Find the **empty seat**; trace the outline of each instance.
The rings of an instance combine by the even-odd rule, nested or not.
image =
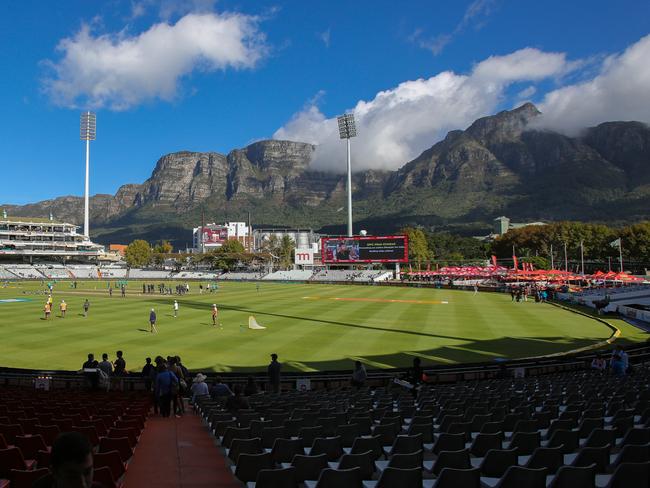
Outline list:
[[[465,437],[463,434],[459,434],[441,433],[436,438],[434,443],[432,447],[432,452],[437,455],[440,451],[457,451],[465,448]]]
[[[560,468],[555,476],[550,483],[549,488],[595,488],[596,464],[583,467],[569,466],[564,466]]]
[[[610,462],[610,445],[599,447],[584,447],[580,449],[578,453],[574,455],[570,454],[565,456],[565,464],[570,464],[571,466],[584,467],[594,464],[596,467],[596,473],[606,473]]]
[[[539,447],[529,456],[525,456],[519,457],[520,464],[532,469],[547,468],[549,474],[553,474],[557,472],[557,470],[565,464],[564,456],[560,447],[555,447],[551,448],[547,447]]]
[[[530,432],[518,432],[513,434],[511,441],[505,443],[504,447],[507,449],[517,449],[518,455],[530,455],[540,446],[541,438],[541,434],[538,432],[528,433]]]
[[[245,439],[234,439],[229,450],[227,450],[227,455],[236,465],[240,454],[258,454],[264,452],[261,440],[258,436],[257,438]]]
[[[93,456],[95,469],[103,467],[107,467],[111,472],[113,480],[118,480],[125,472],[125,466],[118,451],[108,451],[110,452],[97,453]]]
[[[382,471],[388,467],[391,467],[403,469],[411,469],[415,468],[422,469],[423,465],[423,450],[419,450],[412,453],[402,454],[395,454],[387,461],[376,461],[375,464],[378,470]]]
[[[442,470],[436,479],[433,488],[480,488],[480,472],[478,468],[466,469],[443,468]]]
[[[271,451],[271,455],[274,462],[279,464],[282,463],[290,463],[296,454],[302,455],[306,454],[302,445],[302,441],[299,439],[286,439],[280,438],[275,440]]]
[[[618,465],[612,475],[596,475],[596,486],[599,488],[648,488],[650,477],[650,462],[645,462],[641,463],[622,463]]]
[[[263,469],[273,469],[273,464],[270,453],[250,454],[243,453],[239,455],[234,472],[235,477],[244,483],[256,481],[259,471]]]
[[[12,469],[9,474],[10,484],[10,488],[31,488],[34,482],[47,475],[49,472],[49,468],[38,468],[40,469],[28,470],[20,470]]]
[[[392,467],[387,467],[381,474],[375,486],[377,488],[422,488],[422,470],[417,468],[408,469],[404,469]],[[367,483],[363,483],[369,487],[373,484]]]
[[[226,448],[230,448],[231,443],[235,438],[240,439],[244,439],[251,438],[251,428],[245,428],[227,427],[221,440],[222,447]]]
[[[472,467],[479,468],[482,476],[496,478],[500,478],[510,466],[518,465],[517,449],[505,450],[494,450],[489,450],[484,458],[480,458],[472,459],[471,462]]]
[[[393,444],[389,450],[388,453],[389,456],[395,454],[404,453],[402,454],[411,453],[423,449],[422,434],[418,434],[411,436],[407,435],[403,435],[397,436]]]
[[[351,469],[340,470],[329,468],[323,469],[321,472],[316,485],[306,484],[307,487],[315,486],[317,488],[362,488],[363,486],[360,470],[360,468],[356,467]]]
[[[376,470],[371,450],[366,452],[358,454],[344,454],[338,464],[337,469],[342,470],[357,467],[360,469],[360,475],[363,480],[371,480]]]
[[[385,453],[378,436],[371,436],[369,437],[358,437],[354,442],[352,447],[349,452],[355,454],[362,453],[368,451],[368,450],[372,452],[373,459],[376,460],[385,455]],[[343,452],[346,452],[345,448]]]
[[[563,453],[567,454],[573,452],[577,450],[579,446],[578,432],[576,431],[564,430],[560,429],[555,431],[549,441],[545,442],[545,447],[557,447],[562,446]]]
[[[36,462],[33,460],[25,460],[19,448],[15,447],[10,447],[7,449],[0,449],[0,478],[9,479],[10,470],[31,470]]]
[[[296,477],[296,469],[291,467],[280,469],[263,469],[258,472],[255,484],[255,488],[297,488],[299,484]]]
[[[317,480],[322,470],[328,467],[327,455],[324,454],[316,456],[295,455],[290,465],[295,468],[296,477],[299,483],[308,480]]]
[[[503,432],[493,433],[494,434],[479,433],[474,439],[471,444],[470,451],[471,454],[476,457],[484,457],[487,452],[491,449],[502,449]]]
[[[467,449],[456,451],[442,451],[440,452],[431,469],[431,473],[437,476],[443,468],[465,469],[472,468],[470,463],[469,452]]]
[[[315,455],[326,454],[329,461],[337,461],[343,454],[343,450],[340,437],[329,437],[325,438],[316,438],[313,443],[309,452],[310,455]]]
[[[42,450],[45,451],[49,450],[43,439],[40,435],[32,435],[30,436],[16,436],[14,443],[14,445],[20,449],[24,457],[28,459],[37,459],[38,451]]]
[[[103,452],[118,451],[120,454],[121,460],[125,463],[130,459],[133,453],[129,440],[126,437],[122,438],[115,438],[101,437],[99,444],[98,452]]]
[[[502,478],[493,478],[481,477],[481,483],[488,487],[509,488],[546,488],[546,480],[547,470],[544,468],[534,469],[517,466],[510,466]]]

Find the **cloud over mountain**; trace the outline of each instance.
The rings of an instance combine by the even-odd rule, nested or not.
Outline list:
[[[353,140],[353,166],[355,170],[376,169],[396,169],[442,138],[449,130],[465,128],[474,120],[504,107],[512,107],[527,99],[536,102],[543,114],[534,127],[548,128],[573,135],[586,127],[612,120],[637,120],[650,123],[650,34],[630,46],[622,53],[607,56],[592,76],[582,69],[589,63],[568,60],[565,53],[546,52],[533,48],[525,48],[502,56],[491,56],[476,64],[468,74],[445,71],[428,78],[402,82],[397,86],[380,92],[371,100],[361,100],[348,111],[355,114],[359,136]],[[309,103],[274,134],[275,138],[303,141],[318,145],[313,164],[314,168],[341,172],[345,171],[345,146],[338,138],[337,120],[322,113],[317,103]],[[565,86],[543,91],[546,80]],[[574,83],[565,82],[569,73],[582,80]]]
[[[589,80],[563,87],[547,93],[540,105],[543,116],[539,122],[544,126],[570,134],[574,134],[586,127],[610,120],[633,120],[650,122],[650,37],[649,34],[627,48],[623,53],[609,56],[603,62],[597,75]]]
[[[475,65],[469,75],[445,71],[426,79],[406,81],[393,88],[379,92],[372,100],[358,102],[352,110],[356,118],[359,136],[354,140],[354,170],[370,169],[395,169],[416,156],[451,129],[463,128],[477,118],[490,113],[504,100],[506,90],[512,83],[537,81],[562,75],[573,66],[563,53],[548,53],[530,47],[502,56],[492,56]],[[326,117],[315,103],[308,105],[275,133],[274,138],[308,142],[319,145],[312,165],[316,168],[335,171],[344,171],[344,145],[339,141],[336,117]]]

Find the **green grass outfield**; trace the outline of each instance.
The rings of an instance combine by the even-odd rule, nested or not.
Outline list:
[[[424,365],[485,361],[501,358],[518,358],[566,351],[597,343],[609,337],[612,330],[597,321],[548,304],[512,303],[509,295],[417,288],[333,285],[281,284],[262,282],[258,294],[255,283],[222,283],[217,293],[198,295],[198,283],[191,283],[191,293],[179,298],[180,316],[174,319],[172,310],[173,296],[142,295],[141,282],[130,282],[126,298],[121,298],[118,290],[109,298],[105,282],[79,282],[78,290],[71,290],[69,282],[60,282],[55,286],[53,319],[45,322],[42,311],[45,300],[40,283],[12,283],[0,290],[0,366],[78,370],[90,351],[98,357],[105,351],[114,359],[116,349],[124,350],[128,369],[140,370],[146,356],[179,354],[190,369],[205,371],[260,371],[267,365],[270,352],[277,352],[287,371],[350,370],[353,359],[360,359],[370,368],[404,367],[410,364],[415,356],[421,357]],[[614,318],[611,322],[622,330],[621,342],[647,340],[647,334]],[[159,334],[149,334],[148,315],[152,307],[157,310]],[[211,303],[218,303],[222,328],[211,327]],[[267,330],[249,330],[246,325],[251,314]],[[62,298],[69,304],[67,318],[59,318],[58,304]],[[82,317],[82,303],[87,297],[91,303],[89,318]],[[16,298],[30,300],[22,302],[1,301]]]

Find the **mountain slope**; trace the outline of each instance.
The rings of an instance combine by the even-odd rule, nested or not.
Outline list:
[[[456,130],[396,171],[366,171],[354,174],[353,181],[355,223],[371,232],[390,231],[407,224],[443,226],[477,223],[484,229],[497,214],[505,214],[518,219],[575,219],[586,220],[650,218],[650,127],[638,122],[609,122],[585,130],[581,137],[572,138],[552,131],[530,129],[530,123],[541,114],[533,104],[526,104],[516,109],[476,120],[464,131]],[[257,142],[226,155],[183,151],[166,155],[158,160],[150,178],[143,183],[123,185],[115,195],[94,195],[91,200],[92,235],[101,242],[124,242],[141,235],[150,239],[171,238],[178,247],[190,239],[188,229],[200,222],[202,210],[210,221],[242,219],[251,211],[255,225],[309,226],[335,232],[342,231],[345,220],[346,191],[344,175],[312,171],[309,166],[316,147],[306,143],[272,140]],[[69,196],[23,206],[4,206],[11,215],[47,216],[51,210],[57,218],[77,223],[82,221],[82,198]]]

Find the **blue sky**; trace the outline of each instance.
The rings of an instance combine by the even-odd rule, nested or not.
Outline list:
[[[0,61],[4,69],[0,82],[0,162],[3,177],[0,203],[27,203],[63,195],[83,193],[84,144],[78,139],[79,112],[89,107],[97,112],[98,139],[91,145],[91,193],[114,193],[121,184],[144,182],[161,155],[180,150],[227,152],[259,139],[275,137],[303,140],[321,145],[314,166],[338,172],[342,147],[335,138],[333,116],[353,110],[361,127],[355,154],[358,169],[376,168],[395,169],[441,138],[450,129],[463,128],[476,118],[530,99],[543,109],[548,127],[574,134],[580,127],[614,119],[650,120],[650,1],[521,1],[509,0],[437,1],[257,1],[163,0],[57,1],[28,0],[0,2]]]

